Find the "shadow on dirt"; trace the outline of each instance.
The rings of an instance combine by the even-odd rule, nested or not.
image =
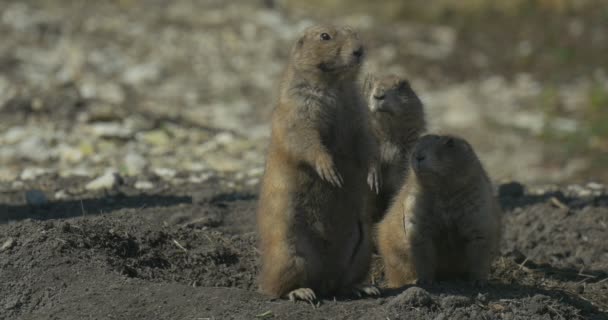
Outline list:
[[[166,207],[186,203],[192,203],[192,197],[188,196],[154,195],[131,195],[117,194],[98,198],[93,198],[53,201],[43,206],[15,205],[0,204],[0,224],[15,221],[27,219],[43,220],[69,218],[96,215],[110,213],[114,211],[126,208],[132,208],[141,209],[153,207]]]
[[[556,207],[569,210],[574,209],[581,209],[588,206],[597,207],[608,207],[608,195],[581,197],[566,196],[562,191],[551,191],[536,195],[525,194],[524,186],[515,182],[500,185],[498,189],[499,199],[502,209],[506,211],[510,211],[517,208],[522,208],[543,203],[551,203]]]

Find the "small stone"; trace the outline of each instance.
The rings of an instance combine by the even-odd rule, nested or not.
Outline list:
[[[101,122],[91,125],[90,128],[91,132],[98,137],[105,138],[118,138],[125,139],[130,138],[133,134],[132,130],[120,123],[116,122]]]
[[[54,195],[54,199],[59,200],[67,199],[68,197],[68,195],[66,191],[64,190],[58,190]]]
[[[14,296],[7,299],[7,300],[4,306],[5,310],[9,310],[17,308],[21,305],[20,296]]]
[[[23,181],[18,180],[14,180],[11,185],[11,189],[16,190],[16,189],[20,189],[24,187],[24,185]]]
[[[85,188],[92,191],[106,189],[112,189],[121,183],[122,179],[117,173],[113,172],[109,172],[93,180],[86,185]]]
[[[153,64],[140,64],[127,69],[123,76],[124,82],[130,84],[135,85],[139,85],[145,82],[149,82],[157,80],[160,76],[160,69],[157,65]]]
[[[0,252],[3,252],[10,249],[15,246],[16,242],[12,237],[9,237],[3,244],[0,248]]]
[[[429,306],[433,304],[433,300],[430,294],[425,290],[419,287],[410,287],[389,302],[387,304],[388,308],[393,309],[396,311],[404,308],[413,307],[420,307]]]
[[[142,156],[136,153],[128,153],[125,157],[124,161],[126,169],[128,175],[135,175],[139,174],[143,171],[147,164],[147,163],[146,159]]]
[[[156,175],[164,179],[170,179],[174,178],[176,174],[177,174],[175,170],[168,168],[156,168],[152,170]]]
[[[27,190],[25,194],[26,203],[31,206],[35,206],[37,207],[44,206],[48,204],[48,200],[44,192],[40,190]]]
[[[154,184],[152,182],[148,181],[137,181],[134,186],[135,186],[136,189],[141,190],[146,190],[154,188]]]
[[[21,180],[32,180],[38,177],[47,173],[48,171],[47,169],[41,168],[31,167],[33,168],[25,168],[22,172],[20,176]]]
[[[153,130],[140,134],[142,135],[138,135],[138,139],[140,139],[149,144],[155,146],[167,146],[171,141],[171,140],[168,134],[163,130]]]
[[[26,138],[28,134],[28,131],[26,127],[18,126],[17,127],[13,127],[7,130],[3,137],[4,142],[8,144],[14,144]]]
[[[60,159],[63,161],[71,163],[77,163],[81,161],[84,155],[82,151],[80,149],[76,148],[69,147],[65,147],[60,150]]]
[[[499,196],[502,197],[521,197],[524,195],[525,191],[524,186],[521,184],[517,182],[508,182],[510,183],[506,183],[499,186]]]
[[[586,187],[592,190],[603,190],[604,188],[605,187],[601,184],[594,182],[589,182]]]
[[[21,158],[38,162],[42,162],[46,161],[50,159],[54,156],[52,152],[49,151],[52,149],[48,143],[43,139],[39,137],[34,136],[26,139],[19,143],[17,147],[18,154]]]
[[[476,298],[477,300],[478,301],[482,303],[486,303],[488,300],[487,294],[479,293],[478,294]]]

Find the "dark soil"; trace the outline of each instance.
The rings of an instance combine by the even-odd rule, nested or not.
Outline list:
[[[501,199],[506,212],[506,233],[502,256],[495,263],[491,281],[487,287],[479,288],[463,283],[442,283],[428,287],[385,290],[381,298],[356,299],[325,297],[315,309],[309,304],[270,299],[256,292],[255,278],[258,269],[254,213],[256,200],[255,191],[221,192],[217,183],[172,185],[159,183],[157,188],[144,194],[133,188],[130,179],[112,192],[90,193],[77,188],[82,182],[77,179],[67,180],[47,176],[18,190],[5,185],[0,188],[0,308],[0,319],[247,319],[260,318],[299,319],[608,319],[608,245],[606,241],[608,218],[608,198],[604,196],[585,198],[567,198],[556,192],[537,196],[515,194]],[[24,205],[23,191],[33,188],[52,194],[58,190],[74,190],[67,200],[53,201],[41,208]],[[555,207],[550,198],[557,197],[568,209]]]

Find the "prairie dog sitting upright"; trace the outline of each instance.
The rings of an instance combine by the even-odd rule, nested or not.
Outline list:
[[[257,213],[262,265],[259,281],[261,291],[272,296],[311,301],[316,299],[316,295],[340,295],[354,292],[376,295],[380,292],[374,287],[360,285],[367,275],[371,260],[371,222],[366,211],[368,187],[366,181],[377,190],[378,150],[369,127],[368,114],[356,81],[360,66],[364,57],[364,47],[357,33],[350,28],[327,25],[309,27],[295,44],[281,86],[279,99],[272,116],[272,131]]]
[[[491,182],[471,146],[463,139],[451,136],[427,135],[420,138],[411,157],[411,169],[407,180],[387,214],[379,225],[379,250],[385,264],[385,271],[389,287],[399,287],[416,281],[422,284],[427,284],[435,281],[459,278],[469,280],[477,284],[484,284],[488,277],[492,260],[498,253],[502,227],[502,212],[494,195]]]
[[[409,167],[409,156],[418,138],[426,130],[426,125],[423,104],[415,93],[406,79],[395,75],[376,77],[368,74],[364,83],[364,94],[367,100],[370,111],[370,118],[372,130],[380,147],[382,187],[379,194],[372,194],[371,213],[374,222],[380,221],[386,212],[392,200],[403,184]]]

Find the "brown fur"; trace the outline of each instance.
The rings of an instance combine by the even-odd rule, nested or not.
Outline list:
[[[465,140],[450,136],[427,135],[419,139],[411,158],[411,170],[408,178],[386,216],[379,225],[379,250],[385,263],[385,272],[389,287],[400,287],[416,280],[420,283],[430,283],[437,280],[463,278],[480,284],[487,280],[493,258],[497,255],[502,227],[502,214],[496,199],[489,179],[472,148]]]
[[[261,251],[262,265],[259,281],[261,291],[272,296],[296,298],[309,300],[313,291],[323,295],[338,294],[355,288],[367,275],[371,257],[370,222],[365,213],[366,176],[375,180],[377,148],[367,124],[367,111],[360,96],[355,82],[362,59],[356,55],[363,47],[356,33],[351,28],[322,25],[308,28],[294,46],[283,80],[278,103],[272,115],[272,132],[262,184],[257,217]],[[326,41],[320,37],[324,32],[332,38]]]
[[[406,79],[393,75],[389,75],[377,78],[369,74],[364,81],[364,95],[367,100],[370,111],[371,126],[380,148],[382,187],[379,194],[372,193],[371,215],[374,222],[381,221],[393,198],[402,186],[409,167],[409,156],[418,138],[426,130],[426,123],[422,103],[411,87]]]

